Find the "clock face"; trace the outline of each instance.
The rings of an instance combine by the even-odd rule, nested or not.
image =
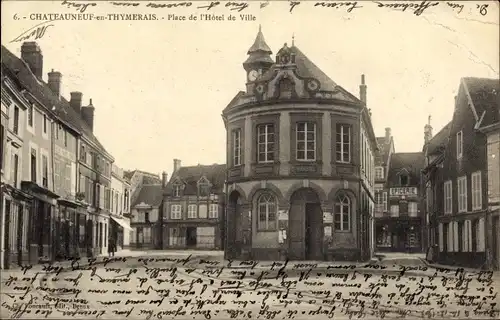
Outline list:
[[[259,74],[258,71],[254,70],[251,70],[248,74],[248,79],[251,81],[255,81],[257,78]]]

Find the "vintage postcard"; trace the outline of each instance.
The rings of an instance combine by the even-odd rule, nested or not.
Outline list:
[[[500,152],[499,1],[277,1],[33,0],[1,1],[1,68],[0,319],[279,319],[500,319]]]

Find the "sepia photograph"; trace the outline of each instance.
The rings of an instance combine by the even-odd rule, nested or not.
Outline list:
[[[499,0],[470,1],[334,1],[250,0],[246,1],[66,0],[2,0],[1,5],[1,66],[0,319],[181,319],[185,320],[220,319],[500,319],[500,4]]]

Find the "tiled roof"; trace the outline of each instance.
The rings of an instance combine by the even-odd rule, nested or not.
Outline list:
[[[425,157],[423,152],[416,152],[412,153],[393,153],[391,157],[391,161],[389,170],[388,175],[388,185],[394,186],[399,185],[399,174],[404,168],[408,172],[410,179],[410,185],[414,186],[419,184],[420,182],[421,171],[424,167],[425,163]]]
[[[296,71],[299,76],[305,78],[315,78],[320,82],[320,86],[319,90],[326,91],[333,91],[337,88],[337,84],[332,80],[319,68],[299,49],[294,45],[289,48],[289,52],[295,54],[295,62],[297,67]],[[274,64],[267,72],[263,74],[259,80],[269,80],[274,77],[275,73]]]
[[[264,53],[271,54],[272,52],[265,40],[260,26],[259,25],[259,30],[253,45],[252,45],[248,51],[249,55],[256,52],[260,51]]]
[[[434,137],[432,137],[427,146],[427,154],[430,155],[435,154],[441,152],[442,149],[445,148],[449,137],[449,134],[451,126],[451,122],[450,122],[444,126]]]
[[[157,174],[152,173],[140,170],[127,170],[125,171],[124,172],[124,178],[131,180],[134,175],[136,172],[143,174],[143,184],[159,184],[161,183],[161,179],[159,178]]]
[[[462,78],[466,85],[473,104],[479,118],[482,119],[480,125],[482,127],[487,126],[500,121],[500,79],[475,78],[471,77]]]
[[[101,152],[107,153],[104,147],[93,134],[91,129],[76,111],[70,106],[68,101],[63,97],[58,98],[43,80],[36,78],[26,63],[12,53],[2,45],[1,52],[1,58],[3,67],[8,68],[12,73],[16,75],[18,80],[47,110],[47,112],[54,114],[63,121],[70,124],[75,129],[86,136],[89,140],[93,142]]]
[[[141,203],[145,203],[146,205],[153,206],[159,206],[162,201],[162,192],[163,192],[161,184],[144,184],[141,188],[139,194],[132,204],[132,208],[133,207]]]
[[[185,186],[183,192],[186,195],[197,195],[197,184],[201,177],[204,176],[211,182],[212,186],[211,192],[215,194],[220,193],[224,191],[224,185],[226,177],[226,170],[227,166],[224,164],[215,164],[211,165],[202,165],[183,167],[179,168],[177,172],[174,172],[168,184],[166,190],[167,194],[171,194],[173,184],[179,177]]]

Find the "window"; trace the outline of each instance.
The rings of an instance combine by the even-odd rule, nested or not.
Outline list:
[[[482,208],[482,194],[481,175],[481,171],[479,171],[471,174],[471,184],[472,206],[472,210],[481,210]]]
[[[14,120],[13,126],[13,130],[15,134],[19,134],[19,109],[16,105],[14,108],[14,117],[13,122]]]
[[[171,219],[181,219],[181,205],[171,205]]]
[[[0,134],[0,168],[3,169],[4,161],[4,135],[5,137],[4,130],[5,130],[3,125],[1,125]]]
[[[376,167],[375,169],[375,173],[376,179],[380,180],[384,179],[384,172],[383,167]]]
[[[444,232],[443,224],[441,223],[439,223],[438,228],[438,237],[439,247],[439,251],[442,252],[444,251],[444,236],[443,232]]]
[[[309,122],[300,122],[296,124],[296,159],[300,161],[314,161],[316,158],[316,124]]]
[[[457,179],[458,189],[458,212],[466,212],[467,210],[467,177],[465,176]]]
[[[14,154],[13,157],[12,167],[13,179],[14,187],[18,188],[18,179],[19,161],[19,156],[16,154]]]
[[[29,127],[33,127],[34,119],[34,109],[33,105],[30,105],[27,109],[27,117],[28,125]]]
[[[145,212],[144,215],[144,222],[148,223],[150,222],[149,213],[150,212]]]
[[[188,218],[197,218],[197,205],[195,204],[192,204],[188,205]]]
[[[458,159],[462,158],[463,152],[463,135],[462,131],[458,131],[456,135],[456,145],[457,159]]]
[[[60,139],[59,138],[59,131],[61,130],[61,126],[60,124],[56,126],[55,132],[56,140]]]
[[[462,229],[462,252],[472,252],[472,225],[471,220],[466,220],[463,222]]]
[[[275,142],[274,125],[272,124],[265,124],[263,125],[259,125],[257,129],[258,137],[257,139],[258,143],[258,157],[257,159],[259,163],[268,163],[274,161],[274,140]]]
[[[218,218],[219,205],[217,204],[210,204],[209,211],[209,218],[214,219]]]
[[[198,188],[199,196],[201,197],[205,197],[209,195],[210,191],[210,185],[207,180],[199,183]]]
[[[349,125],[341,124],[337,124],[336,129],[336,158],[338,162],[342,162],[347,163],[351,161],[350,152],[351,151],[350,144],[350,140],[351,134]]]
[[[181,191],[181,185],[177,184],[176,183],[173,187],[173,196],[176,197],[180,197]]]
[[[350,200],[347,196],[342,194],[337,197],[335,202],[334,215],[334,226],[335,230],[342,231],[350,231]]]
[[[33,148],[31,148],[31,154],[30,158],[31,162],[30,164],[31,172],[31,181],[36,183],[37,181],[37,157],[36,150]]]
[[[111,198],[110,194],[110,190],[109,188],[105,188],[104,195],[104,207],[106,210],[110,210],[110,198]]]
[[[238,129],[233,131],[233,166],[237,166],[241,165],[241,129]]]
[[[408,202],[408,211],[409,215],[414,217],[417,216],[418,212],[418,207],[417,202]]]
[[[48,123],[47,123],[48,121],[47,117],[44,113],[43,118],[43,133],[45,134],[49,133],[47,131],[48,127]]]
[[[66,147],[68,146],[68,135],[66,130],[63,130],[63,135],[65,148]]]
[[[390,208],[391,217],[398,217],[399,215],[399,204],[395,205],[391,205]]]
[[[476,252],[484,252],[485,250],[485,227],[484,222],[485,224],[485,220],[484,218],[480,218],[475,224],[476,244]]]
[[[400,185],[403,186],[407,186],[409,183],[409,178],[407,174],[400,174],[399,179],[400,177]]]
[[[276,213],[277,209],[276,200],[274,196],[268,193],[265,193],[260,196],[257,203],[258,207],[258,230],[276,230]]]
[[[388,210],[388,196],[387,192],[383,192],[383,208],[384,212],[387,212]]]
[[[452,182],[450,181],[446,181],[444,184],[444,210],[446,214],[450,214],[452,211]]]
[[[42,155],[42,167],[43,165],[42,171],[43,169],[42,174],[43,174],[42,183],[43,187],[48,188],[48,159],[46,155]]]
[[[85,161],[86,161],[87,156],[86,153],[85,147],[86,146],[82,145],[80,147],[80,160]]]

